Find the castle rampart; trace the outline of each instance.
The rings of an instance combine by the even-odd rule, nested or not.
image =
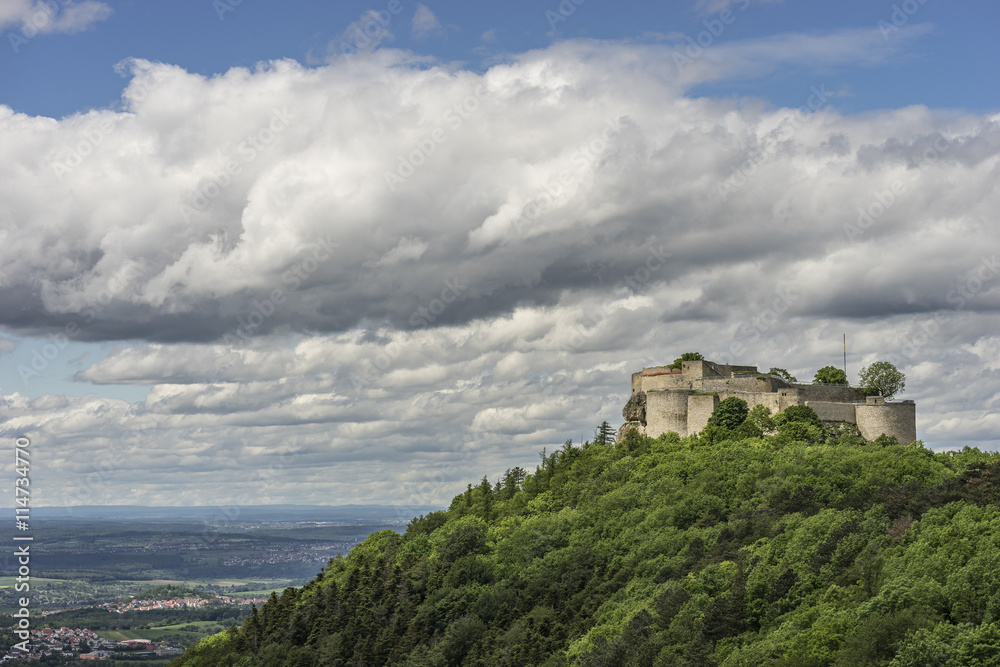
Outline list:
[[[702,360],[682,362],[680,370],[659,366],[649,367],[631,375],[632,395],[623,412],[626,422],[619,434],[627,428],[635,428],[641,433],[654,437],[671,430],[683,436],[700,432],[707,424],[708,420],[719,401],[735,396],[747,402],[750,408],[761,404],[776,413],[794,405],[806,405],[813,408],[821,420],[855,423],[865,440],[873,440],[883,433],[895,437],[902,444],[908,444],[916,439],[915,406],[912,401],[887,402],[881,397],[866,397],[860,389],[843,385],[826,385],[790,383],[777,376],[760,373],[755,366],[726,365]]]

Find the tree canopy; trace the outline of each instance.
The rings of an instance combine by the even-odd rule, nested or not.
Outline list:
[[[790,422],[799,422],[820,427],[822,427],[822,422],[818,415],[812,407],[805,405],[791,405],[776,415],[774,419],[775,423],[779,425]]]
[[[818,370],[815,375],[813,383],[818,384],[848,384],[846,374],[843,369],[838,368],[834,366],[827,366]]]
[[[905,375],[891,363],[887,361],[877,361],[869,365],[862,367],[859,377],[862,390],[868,395],[882,396],[886,398],[891,398],[896,394],[902,392],[905,386]]]
[[[343,557],[333,558],[309,585],[273,596],[242,625],[205,639],[173,663],[179,667],[305,667],[363,665],[377,667],[658,667],[711,664],[720,667],[882,665],[892,667],[996,667],[1000,653],[1000,483],[1000,454],[966,448],[951,455],[885,441],[877,446],[851,439],[815,439],[808,415],[785,411],[787,434],[744,438],[717,426],[712,439],[668,433],[655,439],[633,433],[629,444],[569,446],[544,455],[532,474],[510,469],[496,489],[487,479],[454,497],[448,509],[412,520],[403,535],[388,529],[373,534]]]
[[[795,376],[791,375],[791,373],[785,369],[777,367],[772,367],[767,373],[771,375],[775,375],[783,379],[788,382],[798,382]]]
[[[721,426],[728,429],[735,429],[741,425],[747,418],[749,411],[748,405],[746,401],[737,397],[730,397],[723,400],[716,405],[708,421],[708,425]]]

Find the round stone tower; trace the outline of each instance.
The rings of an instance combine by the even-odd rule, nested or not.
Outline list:
[[[916,440],[915,413],[915,403],[911,400],[887,403],[882,396],[867,397],[865,404],[856,404],[856,422],[861,435],[867,440],[871,441],[883,434],[896,438],[900,445],[907,445]]]

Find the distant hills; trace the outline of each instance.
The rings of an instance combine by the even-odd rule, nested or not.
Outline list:
[[[273,597],[239,627],[204,640],[173,663],[182,667],[258,666],[541,667],[809,666],[986,667],[1000,664],[1000,454],[971,449],[945,454],[892,442],[862,443],[806,428],[760,437],[743,437],[719,427],[704,437],[668,433],[654,439],[632,433],[619,443],[587,444],[545,454],[533,474],[511,469],[496,486],[486,479],[455,497],[447,511],[433,512],[410,523],[405,533],[377,531],[342,558],[336,558],[308,585]]]
[[[122,505],[54,507],[32,507],[33,520],[105,519],[128,520],[215,520],[221,515],[231,517],[231,521],[249,522],[264,521],[322,521],[353,522],[357,521],[405,523],[412,518],[441,508],[437,506],[377,505],[349,505],[331,506],[282,504],[233,507],[207,506],[144,506]]]

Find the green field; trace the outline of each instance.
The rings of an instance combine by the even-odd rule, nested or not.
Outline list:
[[[30,580],[34,583],[61,583],[66,581],[65,579],[47,578],[32,576]],[[12,587],[16,582],[16,577],[0,577],[0,588]]]
[[[157,642],[176,642],[183,646],[191,646],[202,638],[220,632],[220,623],[213,621],[194,621],[156,627],[147,629],[111,630],[102,630],[98,633],[103,637],[116,641],[121,641],[129,639],[146,639]],[[199,630],[185,630],[180,628],[188,628],[193,626]]]
[[[273,591],[280,592],[289,586],[302,585],[301,580],[287,579],[171,579],[156,579],[154,580],[121,580],[121,583],[138,584],[145,586],[171,585],[180,586],[185,586],[198,589],[208,586],[213,586],[222,588],[244,586],[251,584],[261,584],[267,587],[250,591],[230,592],[222,593],[235,597],[242,597],[267,596]],[[0,577],[0,587],[4,579]],[[61,581],[52,579],[44,581]]]
[[[150,586],[163,585],[182,585],[196,588],[207,585],[225,587],[243,586],[251,583],[270,584],[278,590],[285,586],[290,585],[293,579],[268,578],[264,579],[259,578],[249,579],[212,579],[152,579],[148,580],[126,579],[119,580],[123,583],[129,583],[142,584]],[[12,578],[0,578],[0,583],[7,579],[14,580]],[[47,581],[60,581],[55,578]]]

